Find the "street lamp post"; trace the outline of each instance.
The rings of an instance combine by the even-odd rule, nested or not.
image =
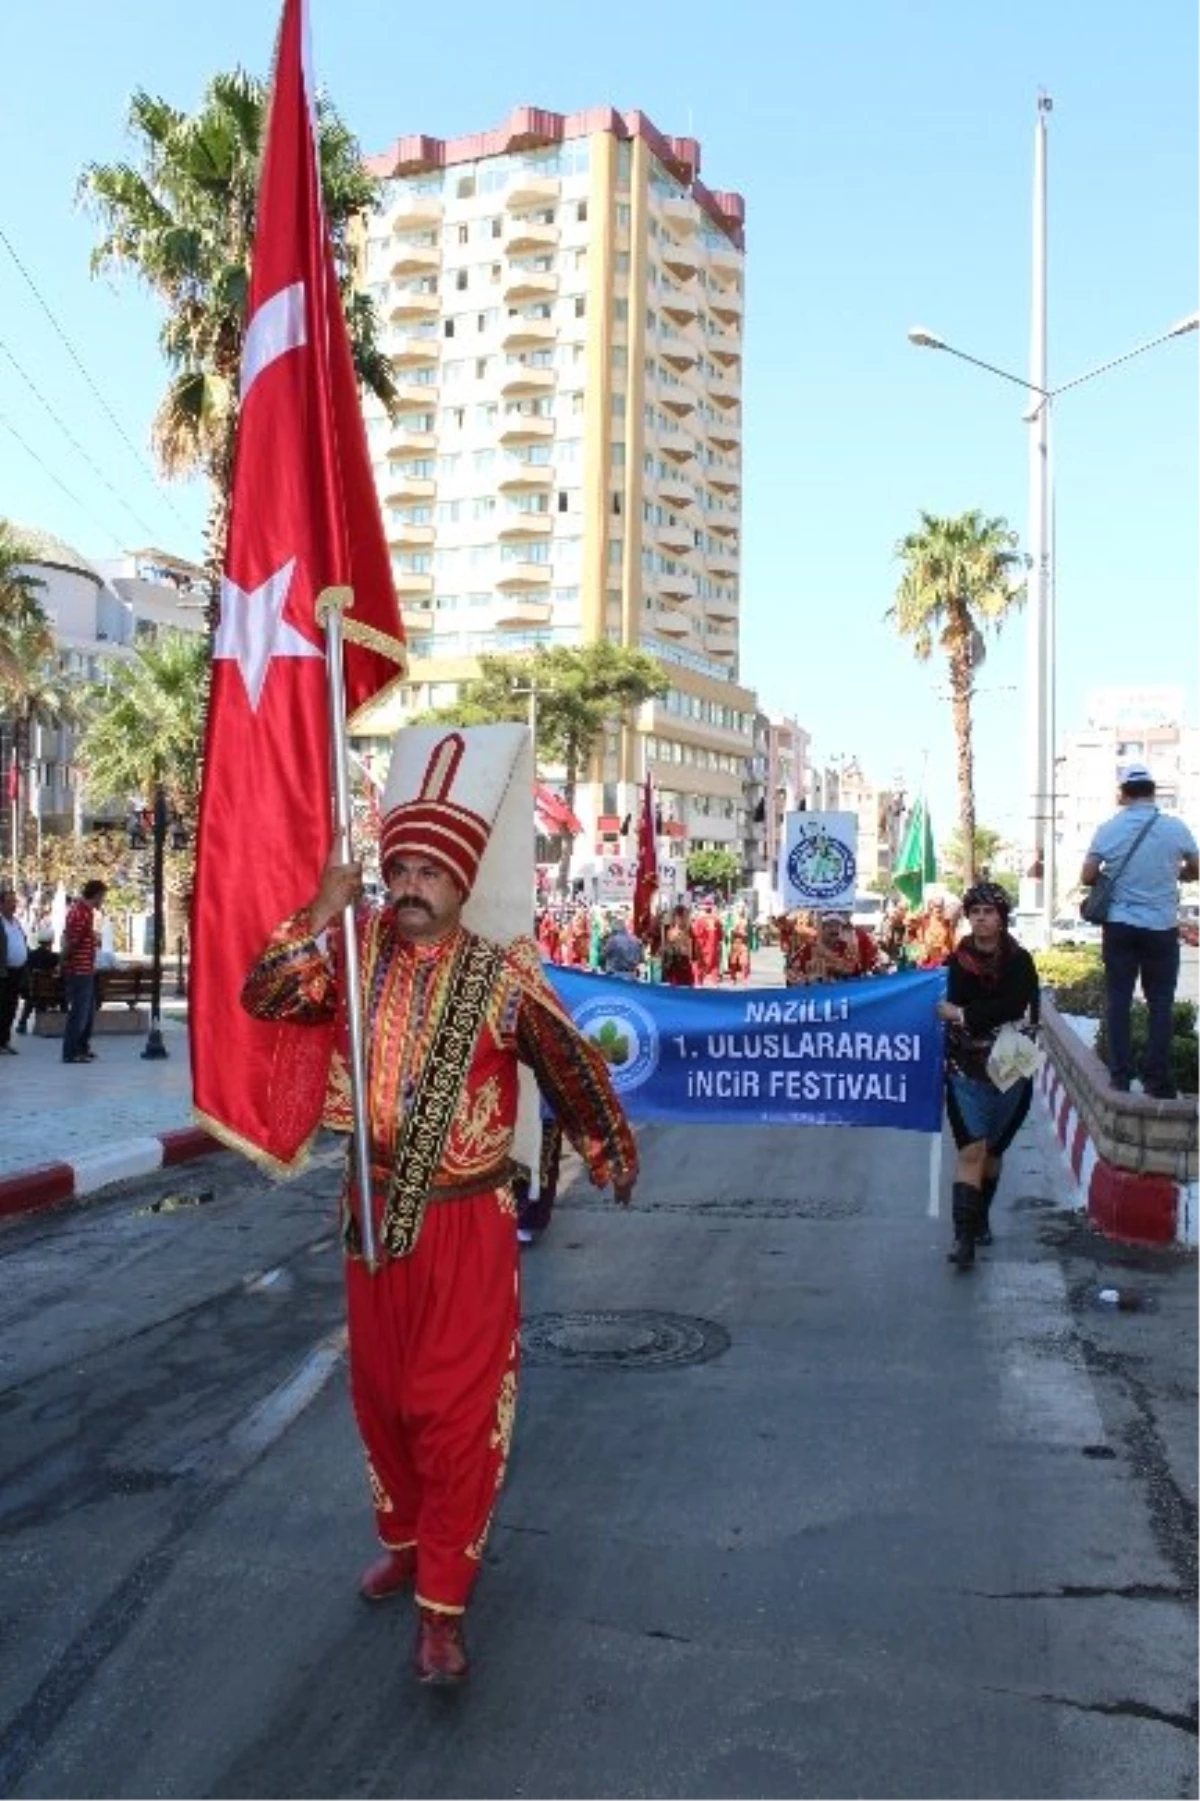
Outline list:
[[[146,1045],[141,1055],[143,1060],[166,1059],[169,1054],[163,1042],[161,1028],[161,999],[164,920],[164,856],[168,820],[166,795],[162,781],[156,783],[153,811],[153,922],[150,1027]]]
[[[1055,592],[1056,562],[1053,525],[1051,424],[1052,404],[1059,396],[1164,343],[1198,330],[1200,314],[1190,314],[1162,333],[1052,389],[1048,383],[1046,337],[1046,123],[1052,104],[1049,95],[1040,93],[1035,141],[1033,279],[1029,376],[1024,378],[957,348],[924,327],[912,327],[907,336],[915,347],[941,351],[1025,389],[1030,403],[1023,417],[1029,431],[1029,504],[1027,558],[1030,573],[1027,651],[1027,728],[1029,831],[1021,900],[1021,909],[1040,914],[1046,945],[1051,942],[1056,880],[1056,784],[1054,755],[1056,667]]]

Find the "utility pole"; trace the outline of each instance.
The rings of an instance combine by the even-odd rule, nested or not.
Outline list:
[[[1049,388],[1047,370],[1047,124],[1053,103],[1049,94],[1039,90],[1035,134],[1033,201],[1031,318],[1029,386],[1032,405],[1029,415],[1029,482],[1027,672],[1027,848],[1020,903],[1022,912],[1052,914],[1051,873],[1053,853],[1047,850],[1048,833],[1053,834],[1054,822],[1050,815],[1049,693],[1053,680],[1048,622]]]

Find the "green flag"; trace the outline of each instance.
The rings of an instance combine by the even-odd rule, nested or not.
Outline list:
[[[893,869],[892,884],[914,908],[921,904],[925,887],[937,880],[936,862],[931,824],[924,797],[920,796],[911,812],[904,838]]]

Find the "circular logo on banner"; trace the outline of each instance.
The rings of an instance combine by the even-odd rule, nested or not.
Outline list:
[[[606,997],[586,1001],[573,1013],[576,1026],[605,1059],[617,1093],[625,1093],[640,1087],[653,1073],[659,1061],[659,1035],[657,1025],[647,1010],[636,1002]]]
[[[851,846],[823,826],[806,829],[801,827],[798,839],[788,855],[786,865],[789,881],[796,892],[813,903],[833,900],[853,891],[857,872],[856,858]]]

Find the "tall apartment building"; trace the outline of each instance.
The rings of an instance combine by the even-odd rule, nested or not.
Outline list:
[[[1200,730],[1184,723],[1185,693],[1177,686],[1130,686],[1093,689],[1086,699],[1087,725],[1068,736],[1056,764],[1057,904],[1065,913],[1073,910],[1069,897],[1077,887],[1079,872],[1096,827],[1116,810],[1116,789],[1126,766],[1136,761],[1147,765],[1156,780],[1158,805],[1165,811],[1180,813],[1195,830],[1200,819]]]
[[[405,136],[369,165],[383,181],[382,202],[367,231],[362,279],[374,297],[401,387],[398,422],[368,407],[368,433],[411,650],[410,679],[393,714],[375,722],[381,734],[415,711],[451,702],[483,652],[513,653],[605,639],[654,653],[670,678],[670,693],[610,737],[575,805],[586,830],[575,856],[621,847],[620,825],[636,808],[636,786],[648,767],[658,782],[668,840],[681,855],[693,844],[742,843],[745,764],[753,749],[754,696],[739,685],[743,200],[701,184],[699,144],[663,135],[642,115],[603,108],[567,116],[521,107],[498,130],[457,139]]]

